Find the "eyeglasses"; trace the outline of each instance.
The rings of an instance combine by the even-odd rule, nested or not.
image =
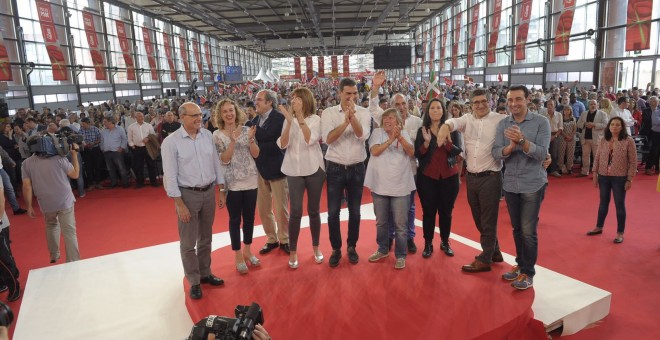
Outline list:
[[[197,119],[195,118],[199,118],[202,117],[202,113],[198,113],[196,114],[186,114],[183,116],[187,116]]]
[[[474,106],[483,105],[487,105],[488,103],[488,101],[486,100],[481,100],[479,101],[473,101],[470,103]]]

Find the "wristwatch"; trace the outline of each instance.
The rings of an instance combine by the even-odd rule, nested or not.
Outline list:
[[[522,138],[518,141],[518,143],[520,146],[524,146],[524,144],[526,140],[524,137]]]

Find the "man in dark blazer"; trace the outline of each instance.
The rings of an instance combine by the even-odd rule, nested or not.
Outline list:
[[[283,151],[277,146],[276,141],[280,136],[285,119],[282,113],[275,109],[278,102],[276,92],[269,90],[262,90],[256,96],[255,103],[257,116],[252,120],[251,125],[257,126],[255,137],[260,149],[259,157],[255,161],[259,173],[258,186],[257,209],[267,237],[267,242],[261,250],[259,254],[266,254],[279,247],[289,254],[288,233],[289,214],[288,209],[288,186],[285,175],[281,171],[284,155]],[[273,207],[275,212],[273,215]]]

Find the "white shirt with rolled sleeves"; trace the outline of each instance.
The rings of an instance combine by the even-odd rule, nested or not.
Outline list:
[[[549,114],[548,114],[546,109],[545,113],[540,114],[546,117],[549,121],[551,129],[551,132],[554,133],[558,132],[559,130],[563,130],[563,118],[559,112],[555,111],[552,118]]]
[[[458,131],[463,133],[466,157],[467,171],[473,173],[478,173],[486,171],[500,171],[502,168],[502,161],[495,159],[492,154],[492,150],[496,135],[497,126],[499,122],[507,116],[490,111],[487,115],[480,119],[476,118],[473,114],[466,114],[460,117],[448,119],[445,123],[451,123],[453,129],[451,132]]]
[[[321,138],[321,118],[315,114],[303,119],[310,130],[310,137],[309,142],[305,141],[303,133],[297,119],[292,119],[288,145],[284,148],[285,154],[281,169],[282,173],[288,176],[309,176],[317,172],[319,168],[325,170],[325,164],[319,142]],[[280,136],[276,142],[279,147],[282,148]],[[289,122],[285,121],[283,125],[283,132]]]
[[[148,135],[152,134],[156,135],[153,127],[151,124],[144,122],[141,125],[136,122],[128,126],[127,136],[128,134],[128,145],[132,147],[134,146],[141,147],[145,146],[145,143],[143,141]]]
[[[357,137],[350,123],[340,137],[328,146],[325,157],[329,161],[343,165],[350,165],[362,162],[367,158],[365,143],[370,135],[371,118],[368,110],[362,107],[355,105],[355,116],[362,127],[363,132],[361,137]],[[327,138],[330,132],[345,122],[345,114],[341,108],[341,104],[328,108],[323,111],[321,118],[321,127],[323,142],[327,144]]]

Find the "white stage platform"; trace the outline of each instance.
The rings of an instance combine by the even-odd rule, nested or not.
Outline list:
[[[99,340],[134,339],[183,339],[187,337],[193,324],[184,304],[184,292],[182,288],[183,270],[180,261],[178,242],[164,244],[30,271],[13,338],[19,340],[47,339],[58,340],[70,339],[75,340],[91,338]],[[532,306],[536,319],[543,322],[547,329],[555,329],[563,324],[563,335],[573,334],[608,315],[610,309],[611,293],[547,269],[538,266],[534,282],[535,300]],[[229,246],[230,240],[228,232],[213,235],[213,249]],[[372,204],[362,205],[362,220],[375,220]],[[454,234],[451,239],[480,250],[478,243]],[[265,236],[260,225],[254,229],[254,238]],[[348,220],[347,210],[342,209],[341,220]],[[514,263],[514,257],[505,254],[505,262]],[[304,216],[301,227],[309,226],[309,219]],[[322,222],[327,221],[327,214],[322,214]],[[421,227],[421,221],[417,220],[415,224]]]

